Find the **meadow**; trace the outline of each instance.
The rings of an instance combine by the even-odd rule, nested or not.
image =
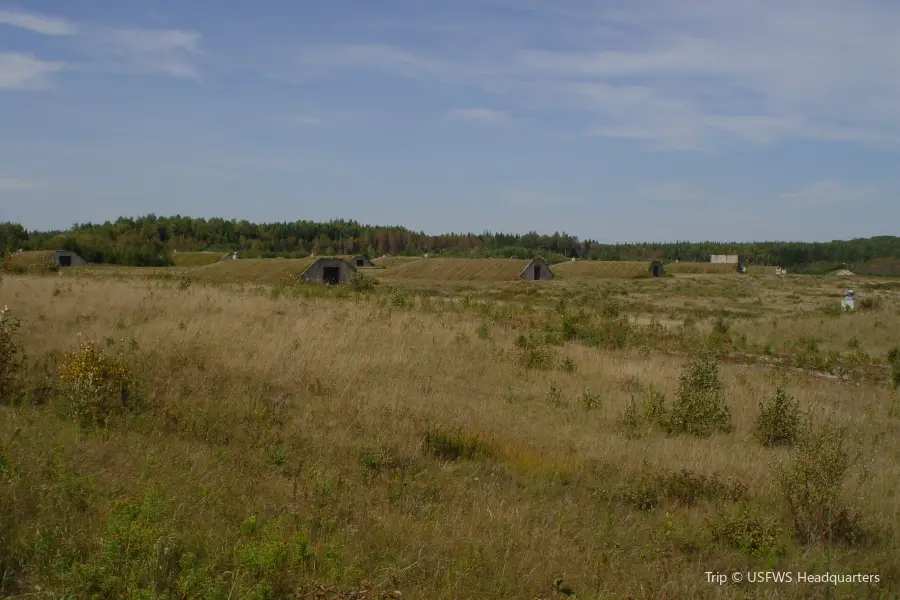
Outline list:
[[[237,261],[232,264],[151,269],[86,267],[55,274],[3,274],[0,299],[0,428],[0,593],[11,598],[424,598],[561,598],[598,599],[773,598],[894,598],[900,596],[900,395],[900,285],[889,279],[854,279],[859,311],[840,313],[840,292],[849,282],[833,277],[706,274],[634,279],[567,278],[541,282],[441,281],[393,276],[391,262],[339,288],[294,281],[290,260]],[[877,584],[713,584],[705,573],[776,571],[878,575]]]

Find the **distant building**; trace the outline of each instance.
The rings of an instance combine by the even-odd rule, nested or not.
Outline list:
[[[65,250],[57,250],[52,253],[53,259],[59,267],[85,266],[89,263],[75,252]]]
[[[745,272],[744,260],[741,255],[710,255],[710,263],[717,264],[735,264],[738,272]]]
[[[373,263],[366,256],[359,254],[354,255],[338,255],[335,257],[346,261],[356,267],[374,267]]]
[[[353,275],[356,271],[356,266],[343,259],[332,257],[322,257],[314,260],[299,276],[302,280],[310,280],[319,281],[332,285],[348,283]]]

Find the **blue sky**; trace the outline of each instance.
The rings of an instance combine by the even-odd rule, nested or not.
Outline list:
[[[328,2],[203,0],[152,2],[0,0],[0,218],[43,229],[146,213],[243,218],[253,221],[354,218],[366,223],[399,224],[431,233],[455,231],[567,232],[604,241],[737,240],[772,239],[825,240],[899,233],[900,201],[900,4],[892,0],[579,0],[333,1]]]

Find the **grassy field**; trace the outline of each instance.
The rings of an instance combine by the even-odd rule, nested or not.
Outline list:
[[[222,252],[204,252],[177,252],[172,255],[174,265],[180,267],[197,267],[216,263],[226,254]]]
[[[667,274],[733,274],[737,272],[737,264],[729,264],[702,262],[692,262],[682,261],[680,262],[670,262],[665,264],[665,270]]]
[[[384,277],[397,280],[410,280],[427,281],[431,280],[448,281],[488,281],[492,282],[507,281],[515,281],[520,279],[520,274],[531,261],[516,259],[470,259],[448,258],[431,258],[411,261],[405,261],[389,267],[384,273]]]
[[[77,269],[47,276],[3,275],[0,306],[8,305],[0,330],[0,593],[13,598],[523,598],[565,598],[553,583],[582,599],[895,598],[900,594],[900,399],[891,378],[900,382],[900,288],[893,281],[856,279],[860,310],[848,315],[836,310],[845,281],[828,277],[689,275],[653,279],[456,282],[386,277],[371,290],[286,282],[281,276],[303,270],[291,260],[237,261],[188,269]],[[879,575],[876,584],[711,584],[705,573],[776,571]]]
[[[651,264],[649,261],[597,261],[589,260],[585,261],[565,262],[553,266],[553,274],[560,279],[584,280],[589,279],[631,279],[651,276],[650,268]]]

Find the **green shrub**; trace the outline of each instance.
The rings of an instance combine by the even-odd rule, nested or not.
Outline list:
[[[670,416],[665,406],[665,395],[661,392],[652,388],[644,398],[643,407],[643,414],[644,418],[649,425],[657,427],[664,430],[670,430]]]
[[[719,514],[715,519],[707,521],[707,526],[715,541],[722,542],[734,549],[755,557],[765,559],[770,559],[783,556],[786,550],[786,546],[783,540],[784,534],[777,520],[772,517],[759,514],[751,511],[745,507],[736,512],[728,512]]]
[[[582,407],[588,410],[598,408],[601,406],[601,399],[599,395],[588,389],[584,389],[580,400]]]
[[[133,406],[133,391],[130,376],[122,354],[110,355],[90,342],[83,342],[76,350],[72,350],[64,356],[59,366],[60,390],[67,401],[69,414],[74,419],[83,425],[92,425],[103,426],[113,414],[119,413]]]
[[[802,543],[815,543],[840,541],[853,542],[860,532],[857,517],[851,514],[842,501],[841,495],[847,471],[852,463],[845,442],[846,430],[829,421],[819,427],[809,424],[803,431],[790,461],[781,467],[778,476],[779,487],[784,501],[792,519],[795,534]]]
[[[364,273],[356,272],[350,277],[350,285],[353,290],[360,292],[368,292],[374,289],[378,281]]]
[[[526,336],[521,334],[515,342],[519,352],[518,357],[518,361],[523,367],[527,369],[550,370],[557,366],[557,359],[553,348],[547,345],[545,341],[533,335]]]
[[[183,275],[179,280],[176,286],[177,289],[182,291],[187,290],[191,286],[193,282],[193,278],[188,275]]]
[[[770,447],[779,446],[791,446],[795,444],[801,432],[803,415],[799,407],[799,403],[782,389],[777,388],[774,396],[760,403],[760,412],[757,418],[754,432],[754,436],[762,445]]]
[[[473,437],[466,436],[459,432],[454,433],[440,432],[427,432],[424,437],[424,447],[427,453],[441,460],[450,461],[476,459],[490,455],[490,449],[485,443]]]
[[[601,306],[600,312],[601,316],[607,319],[614,319],[619,317],[622,311],[621,306],[614,298],[607,297]]]
[[[627,484],[622,493],[624,501],[641,510],[651,510],[665,500],[685,506],[692,506],[702,501],[736,502],[746,498],[747,488],[743,484],[733,479],[722,479],[717,476],[708,476],[695,473],[686,468],[676,472],[651,474],[641,473]]]
[[[19,378],[23,367],[22,345],[17,339],[20,323],[10,312],[6,306],[0,312],[0,405],[10,402],[18,387]]]
[[[724,399],[719,379],[717,363],[713,357],[705,356],[695,360],[686,366],[680,377],[678,391],[671,411],[670,428],[673,433],[694,435],[700,437],[707,437],[716,432],[728,432],[732,430],[730,422],[730,410]]]
[[[632,395],[626,405],[621,420],[621,426],[627,437],[634,438],[641,436],[643,421],[637,403]]]
[[[858,304],[861,311],[869,311],[878,310],[883,308],[884,304],[883,300],[879,297],[868,297],[860,300]]]

